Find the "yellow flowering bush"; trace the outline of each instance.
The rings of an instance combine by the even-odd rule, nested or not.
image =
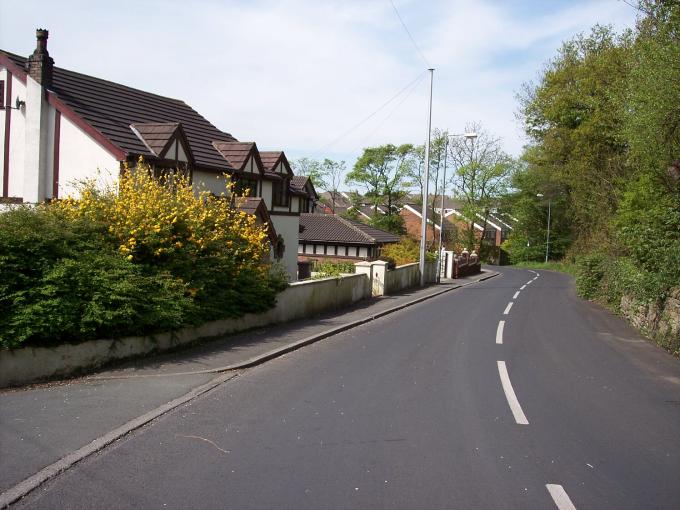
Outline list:
[[[149,165],[140,160],[134,169],[126,168],[120,178],[117,191],[110,190],[102,192],[91,183],[86,184],[81,191],[81,198],[68,198],[54,204],[76,218],[84,218],[108,224],[108,232],[118,243],[118,251],[130,261],[147,264],[162,264],[174,256],[195,258],[211,254],[228,254],[238,261],[238,267],[253,267],[264,262],[268,253],[266,230],[256,224],[255,218],[233,208],[228,198],[228,189],[222,197],[217,197],[206,191],[195,194],[187,176],[181,173],[170,174],[155,178]]]

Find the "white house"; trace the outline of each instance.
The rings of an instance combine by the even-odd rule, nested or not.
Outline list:
[[[234,181],[240,194],[249,196],[247,209],[273,224],[278,240],[274,242],[274,253],[285,265],[292,279],[297,279],[297,252],[300,212],[312,212],[318,197],[312,187],[295,178],[283,152],[259,152],[255,142],[241,142],[231,135],[220,130],[181,100],[168,98],[57,67],[47,51],[48,30],[38,29],[36,50],[27,58],[0,50],[0,170],[0,203],[36,203],[76,193],[75,184],[88,177],[113,183],[125,162],[133,167],[139,156],[143,156],[158,173],[180,168],[189,173],[196,191],[204,189],[217,193],[224,191],[226,178]],[[264,208],[253,204],[258,197],[265,203]]]

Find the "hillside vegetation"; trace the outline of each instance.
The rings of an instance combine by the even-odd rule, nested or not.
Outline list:
[[[520,113],[530,142],[523,156],[523,166],[513,175],[513,192],[507,200],[519,223],[504,246],[513,261],[540,261],[545,255],[548,202],[551,208],[550,257],[576,263],[578,292],[583,297],[597,300],[622,313],[674,353],[680,351],[680,215],[680,3],[676,1],[645,0],[638,3],[640,14],[635,29],[618,35],[608,27],[596,26],[591,32],[564,43],[557,55],[547,64],[537,83],[526,85],[520,96]]]

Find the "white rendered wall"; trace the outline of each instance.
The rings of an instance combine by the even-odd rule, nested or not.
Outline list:
[[[25,138],[25,112],[22,108],[21,110],[12,110],[11,116],[10,135],[9,166],[9,174],[8,197],[23,197],[24,158]],[[12,95],[9,106],[15,105],[17,97],[21,100],[26,100],[26,86],[15,76],[13,76],[12,85]],[[4,135],[3,137],[3,144],[1,149],[4,154]],[[4,128],[4,114],[3,116],[3,130]],[[7,87],[7,81],[4,86]]]
[[[299,216],[290,216],[272,215],[271,218],[276,232],[283,236],[285,247],[284,255],[282,261],[291,278],[291,282],[297,280],[297,249],[299,237]]]
[[[225,174],[221,174],[217,173],[198,170],[194,170],[193,175],[193,189],[197,195],[202,191],[208,191],[219,196],[227,191],[227,185],[229,177]]]
[[[120,162],[86,133],[62,114],[60,131],[59,168],[59,197],[63,198],[69,195],[77,196],[77,183],[87,179],[95,179],[99,187],[115,185],[120,173]]]
[[[5,119],[7,110],[0,108],[0,196],[3,196],[4,186],[3,180],[1,176],[4,169],[4,151],[5,129]],[[4,82],[5,86],[2,92],[2,104],[5,104],[8,83],[7,82],[7,72],[4,67],[0,67],[0,81]]]
[[[261,183],[261,196],[264,200],[266,206],[268,210],[271,210],[272,204],[272,182],[263,180]]]

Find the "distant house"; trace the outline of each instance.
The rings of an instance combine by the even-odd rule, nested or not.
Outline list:
[[[373,260],[379,257],[383,246],[387,244],[400,242],[400,237],[394,234],[374,228],[360,222],[346,219],[336,215],[310,214],[300,214],[300,229],[298,249],[298,260],[305,261],[312,259],[321,259],[337,261],[344,261]]]
[[[57,67],[47,51],[48,30],[38,30],[36,50],[27,58],[0,50],[0,170],[0,203],[37,203],[75,193],[74,183],[90,178],[114,183],[125,164],[133,167],[141,155],[158,175],[181,170],[189,175],[196,193],[204,190],[217,194],[224,192],[227,181],[234,182],[236,193],[249,198],[241,205],[258,216],[258,221],[271,223],[270,236],[276,234],[272,253],[284,263],[291,279],[296,279],[299,213],[312,211],[317,195],[309,183],[296,179],[283,152],[260,152],[254,142],[243,142],[217,128],[183,101],[161,96]]]

